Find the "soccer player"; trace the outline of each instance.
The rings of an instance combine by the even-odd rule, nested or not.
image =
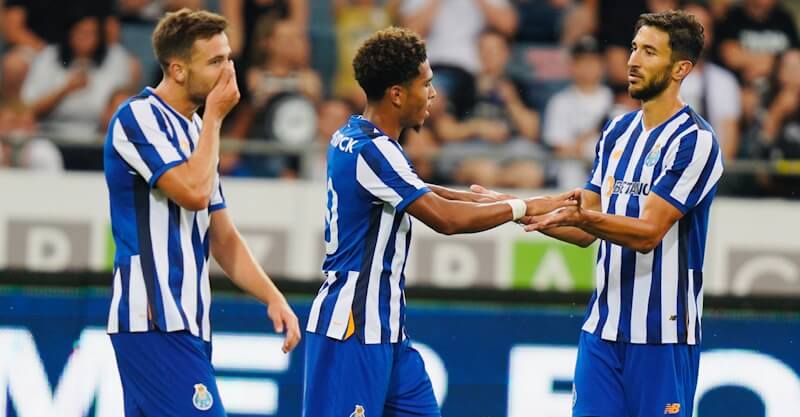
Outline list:
[[[108,323],[123,388],[125,417],[196,416],[221,417],[225,414],[218,392],[211,361],[210,289],[208,271],[209,251],[234,283],[268,305],[268,314],[278,332],[286,331],[283,352],[293,350],[300,337],[298,321],[284,297],[254,259],[228,214],[217,171],[221,121],[240,98],[227,37],[225,19],[211,12],[183,10],[165,15],[153,32],[153,45],[164,75],[156,89],[147,88],[121,105],[111,121],[105,144],[104,165],[110,200],[112,230],[116,248],[113,277],[113,292]],[[206,107],[202,118],[195,113],[203,103]]]
[[[585,247],[600,239],[596,268],[596,288],[590,302],[580,336],[574,382],[573,417],[613,417],[692,416],[700,352],[704,254],[710,206],[723,170],[722,157],[713,128],[678,97],[680,85],[698,60],[703,46],[703,28],[695,18],[684,12],[667,12],[641,15],[637,23],[629,60],[629,94],[642,102],[642,109],[615,118],[605,126],[596,147],[597,153],[593,169],[585,189],[574,192],[582,204],[560,209],[548,215],[524,219],[527,231],[537,230],[561,240]],[[473,191],[486,192],[481,187],[473,187]]]
[[[440,412],[421,358],[410,343],[405,330],[404,268],[411,240],[411,215],[437,231],[446,234],[477,232],[529,215],[543,214],[555,209],[577,204],[565,196],[483,203],[484,195],[426,185],[419,179],[397,140],[405,129],[419,129],[428,115],[428,107],[437,94],[431,83],[433,75],[426,57],[425,45],[418,35],[406,29],[391,28],[374,33],[359,49],[353,62],[357,81],[366,94],[368,103],[362,115],[353,116],[332,136],[327,153],[327,209],[325,235],[326,255],[323,267],[326,277],[312,305],[307,325],[304,403],[304,417],[379,416],[439,416]]]

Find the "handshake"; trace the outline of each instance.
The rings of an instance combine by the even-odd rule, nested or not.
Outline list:
[[[474,195],[475,202],[482,203],[507,202],[512,208],[514,221],[521,225],[526,232],[543,231],[557,227],[578,226],[584,221],[584,211],[581,206],[582,189],[578,189],[560,194],[549,196],[534,197],[523,199],[513,195],[500,193],[483,187],[479,185],[472,185],[470,189]]]

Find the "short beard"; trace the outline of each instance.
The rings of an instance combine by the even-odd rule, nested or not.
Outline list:
[[[655,79],[651,82],[638,90],[634,90],[630,84],[627,90],[632,98],[645,102],[651,100],[659,95],[669,86],[670,78],[668,73],[664,73],[664,76]]]

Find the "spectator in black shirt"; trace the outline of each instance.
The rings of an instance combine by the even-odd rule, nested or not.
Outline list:
[[[738,74],[745,85],[764,81],[772,73],[776,57],[788,49],[800,47],[797,30],[791,14],[779,4],[777,0],[746,0],[730,9],[727,16],[716,29],[718,61]]]

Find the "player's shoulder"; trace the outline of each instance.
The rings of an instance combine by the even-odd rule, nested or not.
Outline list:
[[[342,150],[347,151],[356,155],[369,154],[378,152],[386,146],[396,146],[396,144],[384,133],[360,116],[352,116],[333,136],[330,144]]]
[[[717,143],[717,135],[711,124],[689,106],[688,105],[686,110],[689,117],[690,123],[685,126],[685,129],[694,131],[690,134],[694,136],[700,141],[712,141],[713,143]]]
[[[620,135],[627,130],[629,126],[637,120],[640,116],[641,110],[637,110],[620,114],[608,120],[603,128],[604,137],[612,137]]]
[[[119,105],[112,119],[114,121],[118,121],[123,125],[135,124],[140,125],[143,123],[147,123],[149,119],[141,116],[152,111],[151,106],[154,105],[154,100],[152,100],[151,94],[148,94],[147,90],[143,90],[143,91],[127,99]]]

